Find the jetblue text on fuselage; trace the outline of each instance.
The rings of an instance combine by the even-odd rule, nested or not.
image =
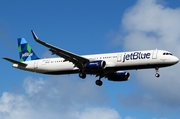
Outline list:
[[[151,55],[151,53],[144,53],[138,52],[134,52],[132,53],[126,53],[128,54],[125,53],[123,58],[123,62],[128,61],[126,60],[131,60],[144,59],[149,59]]]

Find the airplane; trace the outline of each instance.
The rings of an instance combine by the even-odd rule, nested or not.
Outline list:
[[[12,63],[14,68],[18,68],[19,69],[38,73],[54,75],[71,74],[76,74],[78,73],[80,78],[85,79],[87,74],[90,75],[94,75],[99,78],[95,81],[96,85],[100,86],[104,83],[100,80],[103,78],[107,78],[110,81],[127,81],[130,77],[130,73],[124,70],[132,70],[145,69],[154,68],[156,72],[155,75],[156,77],[160,77],[159,70],[159,68],[171,66],[179,62],[179,59],[170,52],[168,51],[155,49],[155,50],[132,51],[128,52],[121,52],[101,54],[85,55],[81,56],[70,52],[52,45],[45,42],[39,39],[33,30],[31,30],[34,40],[38,43],[48,48],[50,52],[60,57],[54,58],[47,58],[41,59],[38,57],[24,38],[18,38],[18,49],[20,58],[20,62],[9,58],[4,57],[3,60],[4,59]]]

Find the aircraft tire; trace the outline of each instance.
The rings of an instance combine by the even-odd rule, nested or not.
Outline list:
[[[161,76],[159,75],[161,74],[157,73],[155,75],[157,78]]]
[[[83,79],[87,78],[86,77],[86,74],[84,73],[79,73],[79,77]]]
[[[96,82],[96,85],[101,86],[102,86],[103,82],[100,80],[96,80],[95,84]]]

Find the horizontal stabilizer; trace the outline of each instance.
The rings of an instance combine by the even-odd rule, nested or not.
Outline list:
[[[15,64],[18,64],[19,66],[26,67],[28,65],[24,63],[21,63],[21,62],[8,58],[2,58],[4,59]]]

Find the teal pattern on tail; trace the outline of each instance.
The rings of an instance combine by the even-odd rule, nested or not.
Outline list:
[[[18,49],[20,58],[20,62],[28,61],[32,60],[36,60],[39,59],[34,52],[31,47],[24,38],[18,38]]]

